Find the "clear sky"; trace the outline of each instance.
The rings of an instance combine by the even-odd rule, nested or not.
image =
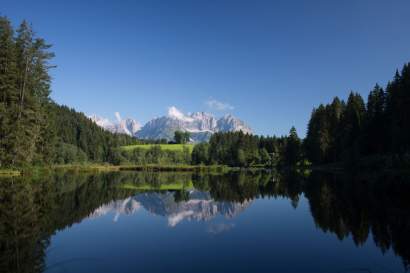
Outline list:
[[[58,66],[53,72],[53,100],[89,114],[97,114],[114,120],[114,112],[120,112],[123,117],[132,117],[143,123],[154,117],[166,114],[168,107],[175,106],[185,112],[206,111],[221,115],[229,112],[244,120],[259,134],[286,134],[292,125],[296,126],[300,135],[304,136],[312,108],[320,103],[328,102],[336,95],[345,99],[350,89],[366,95],[376,82],[385,85],[393,76],[395,70],[410,60],[410,0],[349,0],[337,1],[257,0],[253,1],[227,0],[156,1],[96,0],[66,1],[0,0],[0,14],[8,16],[16,26],[23,18],[32,23],[37,33],[51,43],[56,56],[53,63]]]

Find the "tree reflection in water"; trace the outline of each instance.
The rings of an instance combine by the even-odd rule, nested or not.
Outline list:
[[[130,172],[89,174],[65,172],[45,175],[40,178],[17,177],[9,178],[1,178],[0,199],[0,267],[3,272],[45,272],[45,258],[48,250],[50,237],[58,231],[77,223],[88,217],[95,217],[111,204],[115,207],[116,202],[131,200],[143,204],[144,208],[154,213],[180,220],[177,213],[182,213],[195,199],[213,204],[208,208],[202,204],[200,214],[194,212],[192,219],[205,220],[214,213],[219,213],[228,217],[234,217],[243,210],[256,198],[287,198],[296,209],[302,193],[309,202],[311,214],[317,226],[325,232],[334,233],[341,240],[351,235],[356,245],[363,245],[371,235],[377,245],[383,253],[392,248],[402,259],[407,270],[410,260],[410,202],[408,197],[410,192],[410,180],[407,176],[396,174],[354,175],[344,174],[330,174],[315,172],[308,176],[303,176],[296,173],[256,172],[238,172],[221,175],[201,173],[174,173]],[[214,226],[208,232],[219,232],[230,229],[234,226],[225,227]],[[162,198],[170,198],[166,205],[157,203]],[[125,211],[133,207],[118,207]]]

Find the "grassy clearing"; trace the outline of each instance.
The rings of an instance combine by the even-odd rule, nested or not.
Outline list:
[[[120,186],[121,188],[126,189],[136,190],[147,191],[153,191],[151,190],[157,191],[178,190],[189,190],[194,188],[192,182],[187,183],[179,183],[163,184],[155,186],[156,185],[144,184],[139,184],[141,185],[127,183]]]
[[[175,151],[183,151],[183,147],[187,147],[191,153],[195,144],[136,144],[138,145],[134,145],[122,146],[121,149],[127,151],[131,151],[135,149],[149,149],[154,146],[158,146],[161,147],[162,150]]]
[[[2,169],[4,170],[0,170],[0,177],[3,176],[3,177],[6,176],[8,177],[13,176],[17,176],[21,175],[21,172],[20,171],[12,170]]]

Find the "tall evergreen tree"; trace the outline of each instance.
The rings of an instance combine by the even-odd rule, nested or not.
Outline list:
[[[318,108],[313,110],[311,118],[309,122],[308,127],[307,136],[304,144],[308,158],[315,163],[325,163],[328,151],[331,143],[328,122],[329,124],[328,115],[328,111],[324,105],[320,105]]]
[[[340,123],[342,115],[345,109],[345,102],[340,100],[338,97],[335,97],[332,102],[327,108],[328,114],[328,121],[327,126],[328,124],[329,140],[329,148],[326,155],[326,163],[333,162],[340,160],[340,155],[342,151],[340,148],[339,143],[341,142],[340,133]]]
[[[374,88],[370,93],[368,97],[367,105],[366,118],[366,124],[364,136],[365,136],[364,148],[367,155],[374,154],[381,154],[387,152],[384,147],[388,141],[386,138],[386,122],[385,117],[386,99],[386,95],[384,91],[380,86],[376,84]]]
[[[5,17],[0,17],[0,167],[10,164],[12,161],[12,153],[14,149],[16,139],[15,122],[18,109],[17,105],[18,101],[17,76],[17,72],[16,55],[14,39],[14,32],[9,20]]]
[[[289,135],[287,138],[287,143],[286,147],[284,151],[283,160],[286,166],[294,166],[300,161],[301,157],[301,141],[297,134],[295,127],[292,127],[290,131]]]
[[[410,121],[410,71],[409,64],[406,64],[403,68],[401,74],[397,71],[392,82],[389,83],[386,89],[387,95],[386,117],[390,126],[389,134],[390,144],[391,144],[390,149],[392,153],[398,154],[402,155],[410,151],[410,143],[409,139],[410,135],[410,130],[408,125]]]
[[[366,110],[364,101],[360,94],[351,92],[348,98],[345,111],[344,112],[341,119],[341,144],[344,150],[343,153],[343,159],[351,162],[356,160],[360,157],[362,148],[361,144],[363,140],[363,130]]]
[[[43,39],[36,38],[31,28],[27,22],[23,21],[17,31],[16,43],[17,65],[18,72],[17,77],[17,87],[19,92],[17,116],[15,122],[14,130],[11,134],[16,136],[14,148],[12,151],[13,157],[12,164],[30,164],[35,158],[38,147],[38,143],[42,141],[42,131],[47,130],[47,116],[45,111],[45,107],[48,102],[50,91],[50,82],[48,60],[52,58],[53,54],[47,51],[50,46],[46,44]]]

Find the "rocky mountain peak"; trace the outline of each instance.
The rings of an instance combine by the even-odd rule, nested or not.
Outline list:
[[[93,115],[89,118],[95,122],[95,123],[105,129],[115,133],[123,133],[143,139],[163,139],[173,140],[175,130],[187,131],[191,133],[191,139],[196,142],[207,141],[214,132],[242,131],[245,133],[252,133],[251,129],[241,120],[230,114],[217,118],[210,113],[202,112],[196,112],[189,114],[184,113],[175,107],[173,106],[169,108],[166,116],[155,118],[149,121],[142,127],[136,120],[128,118],[126,119],[122,119],[119,113],[116,113],[117,122],[111,122],[110,120]]]

